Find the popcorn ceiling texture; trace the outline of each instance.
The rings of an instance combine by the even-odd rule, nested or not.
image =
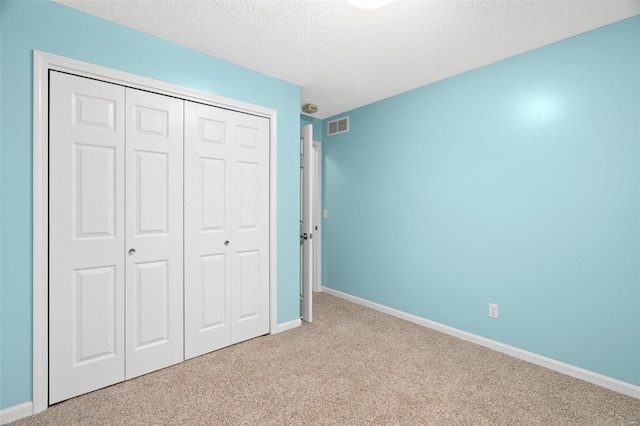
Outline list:
[[[319,111],[313,117],[325,118],[591,30],[639,14],[640,1],[554,1],[397,1],[377,10],[359,10],[342,1],[166,1],[112,0],[108,1],[54,0],[59,3],[106,19],[227,61],[301,86],[301,105],[311,102],[318,105]]]
[[[15,425],[318,425],[581,425],[640,425],[640,400],[632,398],[420,326],[323,293],[314,295],[314,322],[284,333],[253,339],[144,376],[60,403],[37,415],[17,421]]]

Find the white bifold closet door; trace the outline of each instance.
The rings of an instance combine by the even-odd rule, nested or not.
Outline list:
[[[59,73],[50,72],[49,221],[49,401],[53,403],[124,380],[125,374],[124,321],[125,243],[124,212],[125,158],[125,88],[119,86]]]
[[[50,404],[173,364],[183,361],[183,101],[57,72],[50,72],[49,176],[49,400]]]
[[[185,358],[189,358],[258,336],[269,333],[269,119],[191,102],[185,102]]]
[[[184,360],[183,319],[183,100],[132,89],[126,89],[127,118],[126,123],[126,260],[126,380],[179,362]]]

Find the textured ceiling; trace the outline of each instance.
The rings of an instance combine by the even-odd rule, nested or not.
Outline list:
[[[614,0],[592,1],[567,0],[505,1],[489,0],[447,1],[397,1],[377,10],[359,10],[342,1],[287,1],[93,0],[54,0],[59,3],[292,83],[301,86],[301,105],[310,102],[318,105],[319,110],[314,116],[324,118],[558,41],[640,13],[640,0]]]

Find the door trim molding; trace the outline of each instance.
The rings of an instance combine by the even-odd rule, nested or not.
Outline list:
[[[33,414],[43,411],[48,407],[48,229],[48,125],[49,91],[48,74],[49,70],[60,71],[187,100],[268,118],[270,135],[269,251],[270,332],[277,331],[277,242],[276,215],[277,196],[276,192],[277,180],[277,110],[247,103],[112,69],[40,51],[34,49],[33,55],[33,234],[33,389],[32,400]]]
[[[322,292],[322,230],[323,232],[322,205],[322,143],[318,141],[312,141],[312,147],[316,154],[314,184],[314,188],[315,196],[313,201],[314,205],[314,226],[317,226],[317,230],[314,230],[314,267],[316,268],[314,276],[313,292]]]

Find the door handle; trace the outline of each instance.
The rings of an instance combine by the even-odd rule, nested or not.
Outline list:
[[[130,256],[135,254],[136,252],[137,251],[133,248],[131,248],[128,252],[128,253]]]
[[[231,243],[227,240],[227,241],[224,242],[224,245],[227,246]]]

